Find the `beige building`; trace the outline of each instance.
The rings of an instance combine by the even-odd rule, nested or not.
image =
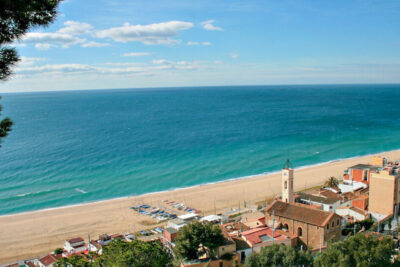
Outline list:
[[[293,203],[293,190],[294,170],[290,167],[290,163],[288,159],[286,165],[282,170],[282,201],[288,203]]]
[[[376,213],[384,215],[393,215],[396,206],[398,211],[398,207],[400,200],[400,190],[399,186],[400,176],[397,172],[397,170],[389,169],[385,169],[375,173],[371,173],[370,185],[369,194],[369,211],[372,213]]]

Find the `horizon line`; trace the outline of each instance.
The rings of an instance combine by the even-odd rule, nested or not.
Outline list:
[[[46,90],[40,91],[36,90],[30,91],[17,91],[19,92],[7,91],[1,92],[0,94],[9,94],[32,93],[41,93],[74,92],[101,91],[126,90],[155,90],[153,89],[160,90],[176,89],[203,88],[212,88],[219,87],[217,88],[228,87],[257,87],[264,86],[268,87],[285,86],[346,86],[352,86],[356,85],[369,86],[396,85],[400,85],[400,82],[396,83],[321,83],[287,84],[256,84],[250,85],[252,84],[236,85],[210,85],[200,86],[202,85],[196,86],[181,86],[149,87],[134,87],[112,88],[103,88],[81,89],[72,89],[50,90]]]

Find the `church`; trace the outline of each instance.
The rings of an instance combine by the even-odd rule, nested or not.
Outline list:
[[[335,213],[323,211],[312,207],[308,207],[303,204],[294,203],[294,171],[288,159],[282,171],[282,194],[281,199],[277,199],[265,209],[265,223],[271,227],[279,228],[289,232],[289,233],[297,235],[302,244],[312,249],[320,249],[326,247],[328,241],[339,241],[341,236],[341,217]]]

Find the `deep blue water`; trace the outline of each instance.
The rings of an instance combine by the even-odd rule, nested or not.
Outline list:
[[[126,90],[116,90],[2,94],[3,115],[11,116],[15,123],[13,131],[3,142],[0,152],[0,214],[7,214],[179,188],[279,170],[288,157],[296,167],[400,148],[400,85],[340,85],[314,86],[259,86]]]

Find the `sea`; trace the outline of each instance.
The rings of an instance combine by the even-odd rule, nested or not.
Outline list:
[[[242,86],[97,90],[23,93],[3,93],[1,103],[3,107],[2,117],[10,116],[15,124],[9,136],[3,140],[0,150],[0,215],[5,215],[71,205],[195,186],[279,171],[289,158],[295,168],[396,149],[400,149],[400,85],[288,85],[284,86]]]

